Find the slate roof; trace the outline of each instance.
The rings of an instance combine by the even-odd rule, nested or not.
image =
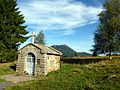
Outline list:
[[[47,46],[40,44],[36,44],[30,43],[26,45],[19,50],[21,50],[25,47],[29,45],[32,45],[43,51],[43,53],[52,54],[57,55],[61,55],[63,54],[59,51],[49,46]]]

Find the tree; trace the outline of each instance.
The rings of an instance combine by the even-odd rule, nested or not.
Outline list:
[[[35,43],[45,45],[45,37],[43,31],[40,31],[38,35],[37,35],[35,39]]]
[[[106,0],[103,6],[104,7],[103,11],[99,14],[99,20],[100,22],[97,30],[94,34],[94,40],[95,44],[93,45],[94,49],[94,51],[95,51],[99,54],[108,53],[109,55],[110,60],[111,58],[111,54],[115,52],[120,52],[120,0]]]
[[[12,61],[16,59],[17,57],[18,52],[17,54],[17,52],[19,45],[28,39],[28,37],[24,37],[24,34],[25,36],[28,32],[25,30],[26,26],[21,25],[25,22],[24,20],[24,16],[21,14],[20,13],[18,6],[17,8],[16,0],[0,0],[0,58],[1,62],[4,62],[4,60],[7,61],[5,60],[10,60]]]
[[[96,50],[94,50],[92,56],[97,56],[97,54]]]

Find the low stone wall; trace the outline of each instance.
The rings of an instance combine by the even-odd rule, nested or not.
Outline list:
[[[57,70],[60,68],[60,56],[51,55],[47,55],[47,72],[49,72]]]
[[[84,64],[97,63],[102,61],[109,60],[108,57],[67,57],[65,58],[61,58],[61,63],[74,64]]]

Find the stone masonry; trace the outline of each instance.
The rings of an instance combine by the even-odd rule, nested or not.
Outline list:
[[[28,44],[19,50],[19,53],[18,57],[16,70],[17,74],[22,75],[38,76],[39,75],[47,75],[49,72],[57,70],[60,68],[60,57],[62,54],[62,53],[55,49],[51,47],[46,46],[38,44],[34,44],[30,43],[31,44]],[[30,54],[28,53],[32,53],[32,55],[33,56],[28,55]],[[33,59],[33,57],[31,57],[34,56],[35,59]]]

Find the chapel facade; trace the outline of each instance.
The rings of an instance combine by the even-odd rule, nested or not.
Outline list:
[[[55,49],[54,48],[39,44],[30,43],[26,45],[19,50],[18,58],[17,63],[16,70],[17,74],[18,74],[22,75],[21,74],[25,75],[34,76],[43,75],[47,75],[49,72],[54,71],[60,69],[60,57],[62,54],[61,52]]]

